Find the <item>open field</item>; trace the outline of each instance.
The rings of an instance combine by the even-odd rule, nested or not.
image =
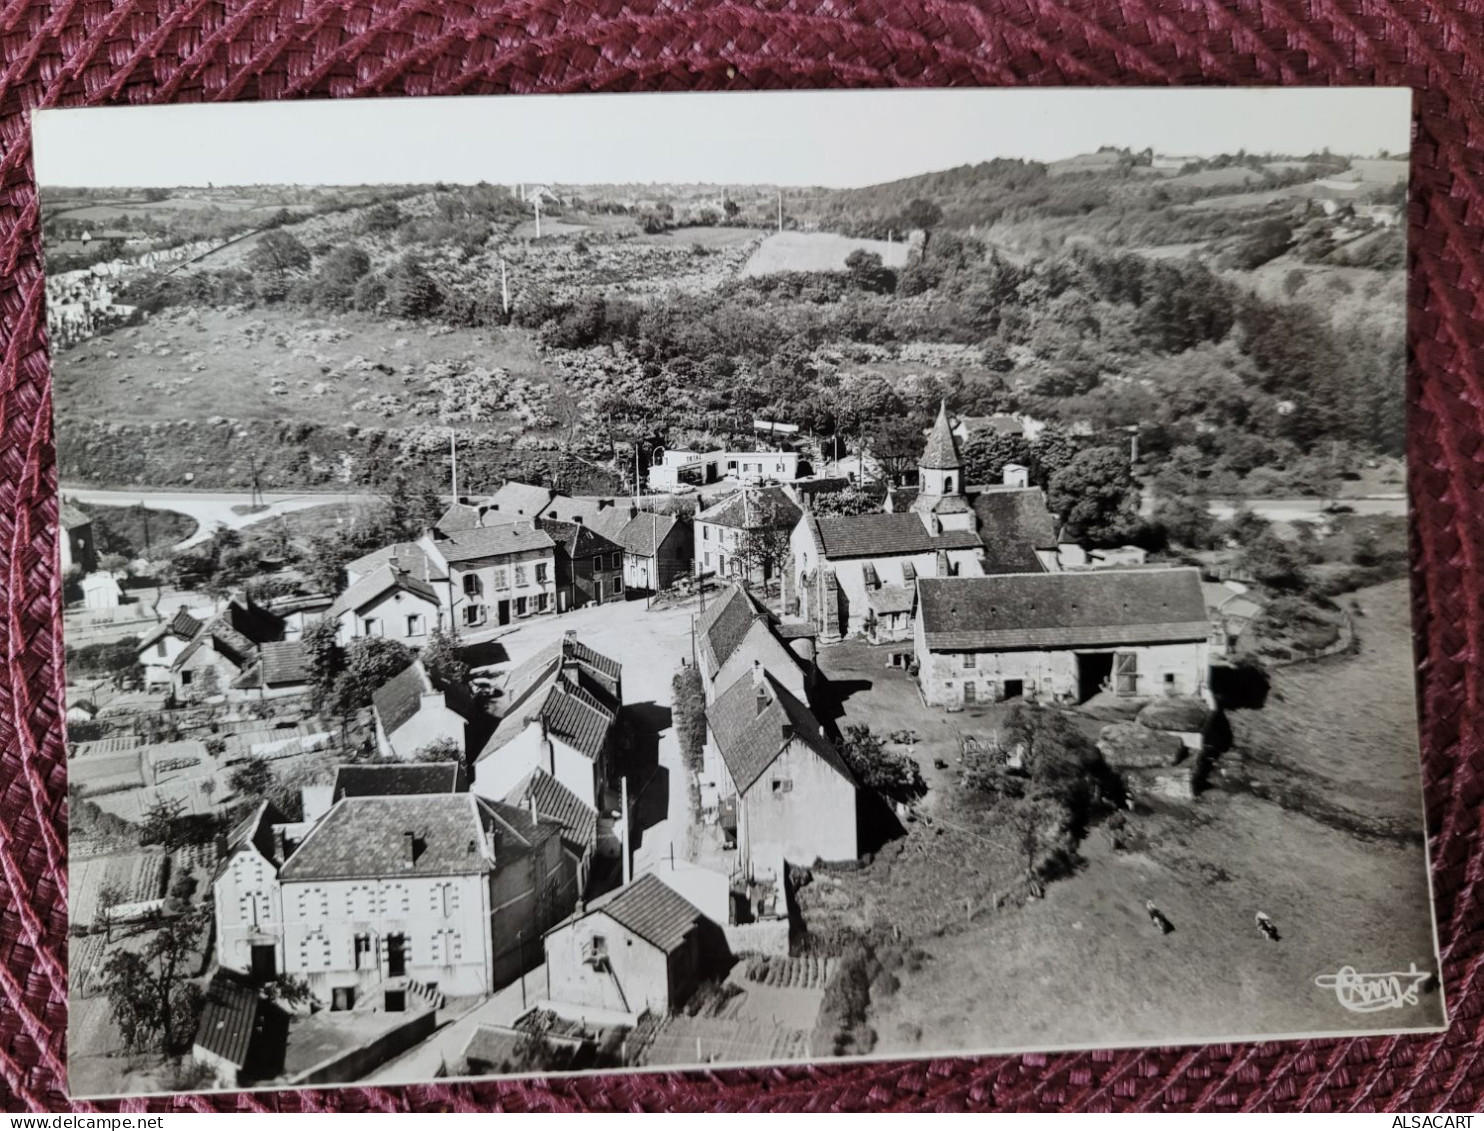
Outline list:
[[[895,268],[904,267],[907,261],[908,247],[907,243],[852,238],[831,233],[786,231],[769,236],[752,255],[742,269],[743,276],[758,276],[791,271],[844,271],[846,258],[857,249],[880,254],[884,266]]]
[[[1241,773],[1267,778],[1275,772],[1295,779],[1296,789],[1346,809],[1362,821],[1386,831],[1408,829],[1419,838],[1422,833],[1422,808],[1413,675],[1416,671],[1410,631],[1408,581],[1400,580],[1358,591],[1353,597],[1364,614],[1354,618],[1361,646],[1357,654],[1274,669],[1266,705],[1260,710],[1234,710],[1230,716]]]
[[[654,233],[642,233],[633,238],[632,243],[660,246],[679,246],[687,248],[698,246],[709,248],[740,247],[765,236],[764,232],[756,228],[711,226],[681,226],[666,232]]]
[[[526,400],[543,401],[554,371],[540,359],[531,336],[520,330],[453,330],[434,335],[383,319],[353,315],[328,320],[303,317],[285,309],[263,308],[247,313],[230,309],[190,310],[96,337],[54,359],[59,418],[148,423],[163,420],[292,420],[299,423],[386,425],[440,422],[441,406],[468,416],[472,394],[486,401],[513,402],[522,388]],[[514,411],[490,407],[487,422],[518,422]]]

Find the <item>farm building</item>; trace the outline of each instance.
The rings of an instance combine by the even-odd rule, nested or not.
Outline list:
[[[856,785],[854,778],[806,705],[760,664],[754,664],[750,678],[737,680],[709,706],[701,788],[703,808],[712,797],[717,819],[738,849],[740,870],[750,879],[759,866],[771,870],[778,859],[806,866],[818,859],[833,861],[854,859],[858,852]]]
[[[544,940],[551,1008],[556,1012],[580,1017],[592,1012],[613,1019],[620,1017],[635,1019],[646,1013],[665,1016],[681,1007],[708,972],[716,952],[719,929],[686,900],[653,875],[645,875],[599,898],[551,930]]]
[[[140,641],[136,653],[144,670],[144,682],[147,687],[170,686],[172,668],[179,655],[201,630],[203,622],[192,616],[183,605],[173,617],[157,626]]]
[[[521,780],[535,770],[543,770],[590,808],[603,809],[618,738],[616,725],[622,704],[620,665],[580,643],[571,632],[508,673],[498,703],[501,719],[474,761],[473,792],[494,800],[509,796]]]
[[[305,979],[316,998],[336,1009],[351,1009],[369,998],[378,1009],[396,1013],[419,1001],[436,1002],[441,994],[486,994],[514,979],[539,956],[533,941],[572,906],[558,902],[564,866],[558,827],[513,807],[483,801],[464,792],[341,798],[292,847],[286,843],[282,823],[266,803],[234,833],[214,884],[220,966],[263,981],[283,973]]]
[[[759,663],[797,697],[806,700],[813,675],[812,665],[807,666],[785,640],[767,612],[740,584],[733,584],[717,596],[695,622],[696,657],[708,703],[713,701],[737,680],[749,674]]]
[[[485,739],[493,728],[493,720],[465,689],[435,679],[419,660],[373,692],[372,705],[378,749],[383,756],[411,760],[422,750],[436,743],[451,743],[461,757]]]
[[[210,698],[227,692],[258,663],[260,645],[284,638],[283,621],[244,595],[238,594],[229,599],[225,608],[201,627],[193,638],[177,655],[171,666],[172,692],[177,699]],[[257,682],[247,681],[255,691]]]
[[[1104,691],[1120,697],[1198,696],[1206,685],[1209,660],[1209,625],[1197,569],[1118,570],[919,580],[915,639],[919,681],[927,703],[948,707],[1027,696],[1080,703]]]
[[[229,970],[217,970],[208,984],[192,1050],[193,1059],[212,1071],[214,1084],[220,1089],[234,1089],[260,1077],[253,1067],[263,1062],[275,1037],[281,1037],[285,1019],[275,1005],[262,999],[250,980]]]

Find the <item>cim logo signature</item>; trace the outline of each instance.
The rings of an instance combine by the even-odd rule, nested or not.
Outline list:
[[[1337,973],[1317,975],[1314,981],[1320,988],[1333,990],[1340,1005],[1351,1012],[1366,1013],[1417,1005],[1423,988],[1433,976],[1428,972],[1418,970],[1414,961],[1408,971],[1370,974],[1359,973],[1351,966],[1344,966]]]

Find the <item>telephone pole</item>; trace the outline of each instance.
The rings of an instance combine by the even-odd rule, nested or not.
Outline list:
[[[506,265],[502,255],[500,260],[502,306],[503,312],[508,316],[510,309],[510,297]]]
[[[451,482],[452,500],[453,504],[457,504],[459,500],[457,470],[456,439],[456,431],[450,427]]]
[[[535,223],[535,238],[541,239],[541,212],[540,193],[538,191],[531,194],[531,199],[534,205]]]
[[[778,231],[781,235],[784,229],[783,212],[783,195],[780,188],[777,197],[777,219]]]

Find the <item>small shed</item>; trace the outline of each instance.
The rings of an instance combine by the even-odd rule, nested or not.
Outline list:
[[[104,571],[98,571],[87,575],[81,582],[85,607],[92,609],[117,608],[121,604],[122,591],[117,581],[111,573]]]
[[[218,970],[209,984],[193,1047],[194,1059],[212,1070],[219,1088],[230,1089],[241,1086],[245,1081],[244,1072],[262,1036],[264,1024],[272,1007],[262,1001],[252,983],[244,976],[225,970]]]

